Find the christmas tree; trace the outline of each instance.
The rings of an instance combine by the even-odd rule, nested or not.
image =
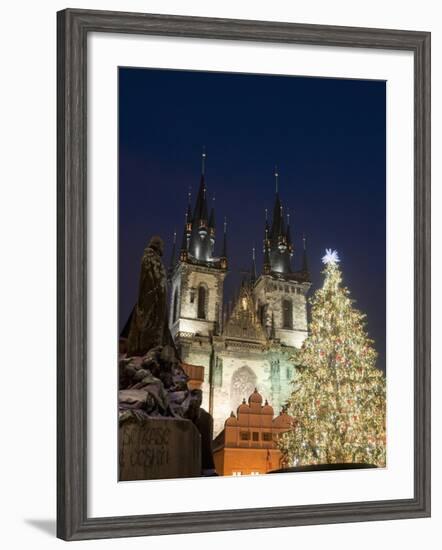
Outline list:
[[[294,383],[294,390],[288,402],[287,411],[294,419],[293,429],[282,435],[278,442],[284,462],[288,466],[340,463],[362,463],[385,466],[386,456],[385,399],[385,376],[376,366],[377,354],[365,330],[365,315],[353,307],[353,301],[347,288],[343,287],[338,253],[328,249],[323,259],[325,266],[323,273],[325,277],[323,287],[316,292],[311,300],[311,319],[309,335],[304,342],[297,359],[299,376]]]

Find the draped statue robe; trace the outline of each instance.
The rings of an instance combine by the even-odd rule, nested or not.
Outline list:
[[[128,355],[142,355],[152,348],[163,344],[167,330],[167,293],[166,272],[157,248],[150,245],[144,251],[142,259],[138,298],[132,318],[128,339]]]

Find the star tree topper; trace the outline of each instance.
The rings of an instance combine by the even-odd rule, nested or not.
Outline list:
[[[337,251],[335,250],[330,249],[326,249],[326,254],[322,257],[322,262],[327,265],[330,264],[335,265],[339,263],[340,259]]]

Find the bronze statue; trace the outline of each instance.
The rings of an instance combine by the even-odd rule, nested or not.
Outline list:
[[[159,236],[153,236],[144,252],[142,259],[138,298],[132,318],[128,339],[128,356],[143,355],[152,348],[163,345],[168,331],[167,326],[167,299],[166,272],[161,258],[163,254],[163,241]]]
[[[164,417],[193,420],[202,437],[202,475],[215,475],[211,444],[213,433],[213,420],[209,414],[201,409],[202,394],[200,390],[191,391],[188,386],[188,377],[182,367],[181,361],[168,327],[167,302],[167,287],[166,272],[161,259],[163,254],[163,241],[159,236],[153,236],[143,254],[137,302],[131,315],[128,337],[127,354],[121,355],[119,363],[119,422],[121,426],[135,417],[140,421],[152,418]]]

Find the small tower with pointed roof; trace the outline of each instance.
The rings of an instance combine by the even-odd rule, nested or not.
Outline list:
[[[299,348],[307,335],[307,305],[306,296],[311,284],[306,259],[306,249],[304,240],[302,264],[298,270],[295,266],[295,235],[292,231],[290,212],[283,205],[280,192],[280,174],[276,166],[274,172],[275,194],[272,219],[270,224],[266,213],[264,232],[262,273],[257,277],[254,287],[254,298],[257,305],[259,317],[267,332],[268,337],[273,341],[278,341],[283,345]]]
[[[210,351],[204,361],[192,359],[190,349],[195,337],[209,340],[212,335],[218,333],[222,324],[223,286],[228,267],[227,250],[227,226],[224,222],[224,233],[222,239],[217,240],[214,194],[212,192],[210,209],[206,175],[206,165],[207,155],[204,147],[201,157],[201,170],[199,186],[192,209],[192,196],[189,188],[184,224],[178,257],[173,253],[174,258],[170,268],[171,298],[169,325],[172,335],[184,361],[203,365],[209,371]]]

